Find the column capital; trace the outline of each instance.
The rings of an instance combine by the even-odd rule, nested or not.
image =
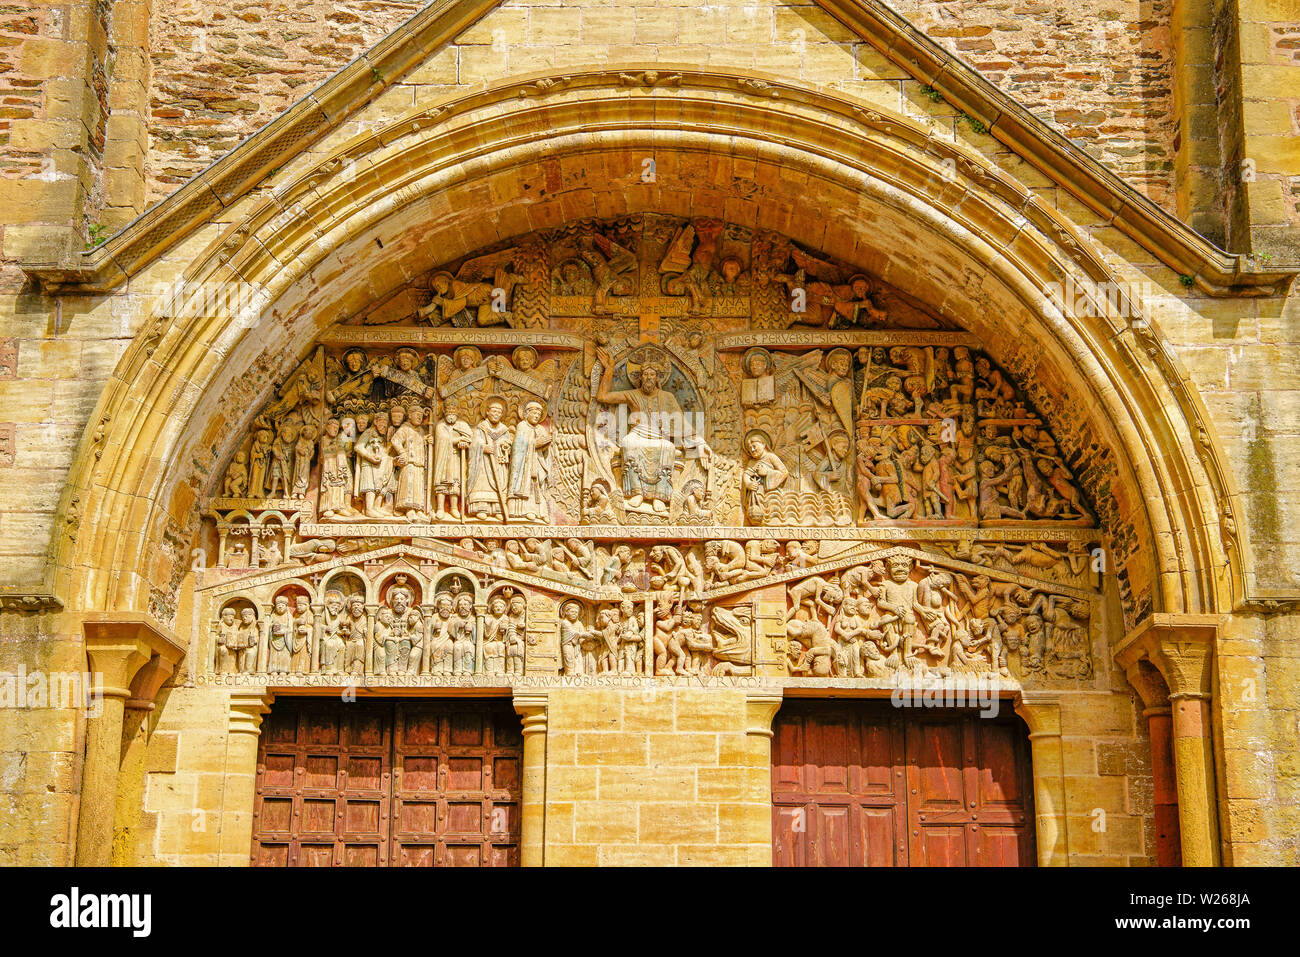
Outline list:
[[[1056,692],[1022,691],[1015,698],[1014,710],[1024,720],[1030,731],[1030,738],[1043,737],[1057,737],[1061,736],[1060,697]]]
[[[131,699],[133,707],[143,707],[138,702],[151,704],[154,695],[185,653],[185,647],[176,637],[150,616],[134,612],[113,613],[88,613],[82,620],[83,639],[91,671],[103,674],[105,696]],[[159,660],[157,667],[148,667],[156,656]]]
[[[772,723],[783,701],[783,688],[777,687],[746,692],[746,734],[751,735],[758,735],[770,738],[773,734]]]
[[[156,695],[166,681],[174,672],[176,663],[159,654],[154,654],[150,659],[137,673],[130,687],[130,696],[126,702],[126,709],[148,712],[154,710]]]
[[[238,692],[230,695],[228,717],[228,731],[232,734],[241,733],[256,736],[260,734],[260,729],[264,715],[268,713],[275,696],[262,691]]]
[[[1115,659],[1127,672],[1135,662],[1145,659],[1155,666],[1167,686],[1169,699],[1198,698],[1209,699],[1211,691],[1212,664],[1217,634],[1222,618],[1217,615],[1160,613],[1152,615],[1125,637],[1115,652]]]
[[[531,691],[513,694],[512,702],[515,712],[521,716],[523,727],[523,733],[527,735],[546,731],[547,723],[548,693],[544,691]]]

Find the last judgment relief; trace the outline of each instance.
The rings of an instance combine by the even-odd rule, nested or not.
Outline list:
[[[217,558],[198,578],[207,628],[204,681],[294,684],[505,684],[529,680],[731,677],[887,686],[903,678],[973,676],[1046,685],[1093,680],[1099,632],[1095,516],[1072,464],[1022,390],[973,337],[860,270],[779,236],[716,221],[639,216],[536,233],[436,269],[329,329],[236,438],[204,506],[206,545]]]

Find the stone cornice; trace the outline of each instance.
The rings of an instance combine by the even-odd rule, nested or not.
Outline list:
[[[44,591],[18,591],[0,588],[0,612],[37,614],[59,612],[63,607],[61,600],[52,593]]]
[[[495,6],[497,0],[439,0],[427,7],[261,130],[99,246],[69,262],[24,262],[23,270],[49,290],[104,292],[133,276],[170,245],[233,203],[386,89],[438,47],[450,41]],[[1204,292],[1218,296],[1279,294],[1300,271],[1300,265],[1258,270],[1247,257],[1223,252],[1139,193],[878,0],[818,0],[825,9],[906,71],[934,87],[958,108],[984,123],[992,135],[1181,275],[1190,275]],[[755,97],[773,96],[773,80],[753,74],[738,78]],[[551,79],[539,78],[538,93],[550,88]],[[512,88],[523,81],[510,77]]]

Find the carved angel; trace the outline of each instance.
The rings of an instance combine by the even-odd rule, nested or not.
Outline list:
[[[636,255],[629,249],[600,234],[581,238],[579,253],[591,270],[595,288],[593,306],[595,312],[609,312],[608,299],[610,295],[628,296],[634,292],[629,275],[637,269]]]
[[[796,324],[822,328],[857,327],[879,324],[887,318],[887,312],[874,301],[875,288],[870,279],[861,273],[844,278],[843,270],[792,245],[790,252],[797,268],[791,273],[778,273],[774,278],[785,285],[790,292],[792,302],[802,299],[804,310]]]
[[[436,272],[430,279],[432,297],[429,303],[418,310],[418,317],[433,324],[448,324],[459,327],[502,325],[510,321],[508,303],[515,285],[523,281],[523,277],[509,270],[519,252],[516,246],[471,259],[461,265],[454,277],[447,271]]]

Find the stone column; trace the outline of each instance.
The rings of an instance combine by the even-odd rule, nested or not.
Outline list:
[[[175,664],[156,653],[137,674],[131,688],[131,696],[126,700],[122,741],[122,757],[120,763],[111,862],[112,866],[131,866],[135,863],[136,841],[144,795],[145,757],[151,732],[150,719],[155,708],[154,697],[173,672]]]
[[[751,843],[747,863],[751,866],[772,867],[772,793],[771,789],[773,722],[784,698],[780,687],[749,692],[746,696],[746,741],[747,745],[746,798],[755,816],[755,831],[766,831],[767,838],[765,843]],[[761,827],[758,819],[761,814]]]
[[[1122,642],[1115,659],[1125,668],[1145,658],[1158,670],[1169,690],[1172,715],[1173,759],[1177,794],[1182,865],[1192,867],[1219,866],[1220,851],[1212,735],[1209,712],[1214,649],[1219,617],[1208,615],[1160,614],[1152,615]]]
[[[544,865],[545,849],[547,699],[545,693],[516,693],[513,700],[515,710],[522,717],[523,731],[523,751],[520,852],[522,866],[535,867]]]
[[[368,676],[376,674],[375,667],[375,625],[378,609],[378,605],[368,604],[365,606],[366,616],[366,626],[364,674]]]
[[[1179,866],[1182,862],[1178,813],[1178,801],[1173,750],[1171,709],[1167,687],[1156,668],[1147,660],[1137,660],[1125,668],[1128,680],[1138,692],[1144,704],[1143,716],[1147,719],[1150,738],[1154,817],[1156,832],[1156,857],[1158,866]]]
[[[262,716],[269,712],[273,696],[267,694],[264,689],[231,693],[229,703],[225,774],[222,798],[220,847],[218,863],[223,866],[246,866],[250,865],[256,786],[257,757]]]
[[[1015,711],[1029,727],[1034,794],[1037,857],[1039,866],[1067,866],[1068,862],[1064,760],[1061,732],[1059,699],[1057,695],[1037,692],[1022,692],[1015,706]]]
[[[184,656],[184,646],[147,616],[136,613],[106,613],[87,616],[82,625],[90,673],[102,676],[103,694],[98,714],[93,714],[87,719],[86,749],[82,775],[82,788],[77,827],[76,865],[81,866],[107,866],[112,861],[114,826],[118,803],[119,775],[122,761],[126,702],[133,697],[132,686],[140,672],[157,654],[174,664]]]
[[[1220,856],[1213,747],[1209,710],[1212,645],[1206,644],[1188,644],[1167,640],[1162,650],[1166,664],[1165,677],[1169,681],[1172,712],[1173,746],[1183,864],[1187,866],[1219,866]]]

